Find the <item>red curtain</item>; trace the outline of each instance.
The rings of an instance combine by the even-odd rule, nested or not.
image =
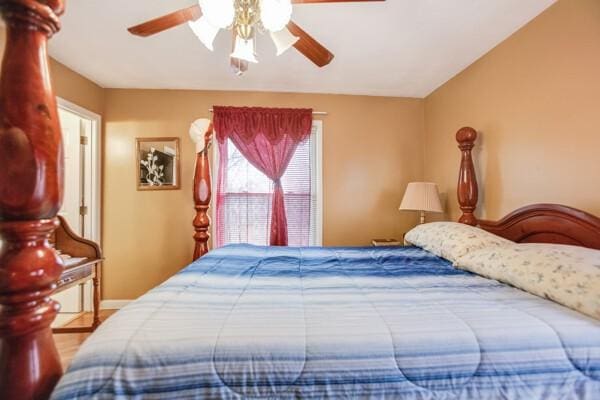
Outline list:
[[[246,107],[230,107],[214,106],[213,122],[220,150],[226,148],[227,139],[231,140],[239,151],[252,165],[271,179],[274,184],[270,229],[270,245],[277,246],[284,246],[288,244],[287,222],[283,189],[281,183],[281,179],[299,143],[306,139],[311,134],[312,120],[312,109],[285,109]],[[220,171],[224,168],[223,162],[227,158],[222,156],[221,160]]]

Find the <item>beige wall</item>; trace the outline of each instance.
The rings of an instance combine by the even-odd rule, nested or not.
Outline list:
[[[104,96],[105,90],[101,87],[55,60],[50,58],[50,68],[53,87],[56,95],[62,98],[98,114],[103,116],[104,110]]]
[[[104,106],[104,89],[96,84],[57,61],[50,57],[49,63],[53,88],[56,95],[98,114],[102,115]],[[4,53],[6,38],[6,30],[4,26],[0,26],[0,56]]]
[[[460,126],[471,125],[481,133],[477,151],[478,175],[483,198],[479,215],[495,219],[520,206],[538,202],[564,203],[600,215],[600,0],[561,0],[541,15],[474,64],[430,95],[425,102],[426,125],[425,146],[425,178],[440,183],[442,190],[455,191],[459,155],[453,135]],[[460,214],[453,194],[449,201],[452,219]]]
[[[324,118],[323,160],[324,188],[324,245],[366,245],[374,237],[398,237],[416,221],[414,215],[401,213],[397,210],[406,182],[422,177],[423,153],[423,100],[374,97],[234,92],[134,90],[107,90],[105,116],[106,123],[104,165],[104,212],[103,241],[106,260],[104,271],[104,297],[108,299],[124,299],[135,298],[167,278],[190,262],[193,248],[192,230],[193,207],[191,192],[195,154],[193,145],[187,133],[193,119],[209,116],[208,109],[213,105],[237,105],[310,107],[330,113]],[[136,191],[135,136],[177,136],[181,138],[182,188],[176,191]]]

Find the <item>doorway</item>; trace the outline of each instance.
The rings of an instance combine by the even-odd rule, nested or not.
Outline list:
[[[79,236],[99,243],[100,239],[100,139],[101,117],[94,113],[64,99],[57,98],[58,112],[61,126],[64,152],[64,187],[63,204],[59,214],[64,217],[72,230]],[[85,284],[73,287],[53,296],[61,305],[61,310],[52,327],[65,325],[83,312],[92,310],[92,285],[90,281]]]

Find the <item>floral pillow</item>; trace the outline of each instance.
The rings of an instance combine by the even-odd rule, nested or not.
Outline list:
[[[498,246],[515,244],[513,242],[487,232],[481,229],[465,224],[453,222],[434,222],[432,223],[422,224],[409,231],[405,236],[405,241],[410,244],[420,247],[438,256],[454,262],[460,257],[471,251],[491,246]]]
[[[600,251],[575,246],[540,244],[516,244],[506,247],[488,248],[469,253],[458,259],[455,264],[457,268],[462,269],[509,284],[535,295],[549,299],[594,318],[600,319]]]

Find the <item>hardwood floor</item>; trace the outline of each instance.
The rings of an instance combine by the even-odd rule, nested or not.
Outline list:
[[[61,360],[63,370],[66,370],[78,350],[80,346],[91,333],[64,333],[62,334],[55,334],[53,335]],[[92,319],[92,312],[82,314],[64,327],[79,327],[91,325]],[[104,321],[118,310],[100,310],[100,320]]]

